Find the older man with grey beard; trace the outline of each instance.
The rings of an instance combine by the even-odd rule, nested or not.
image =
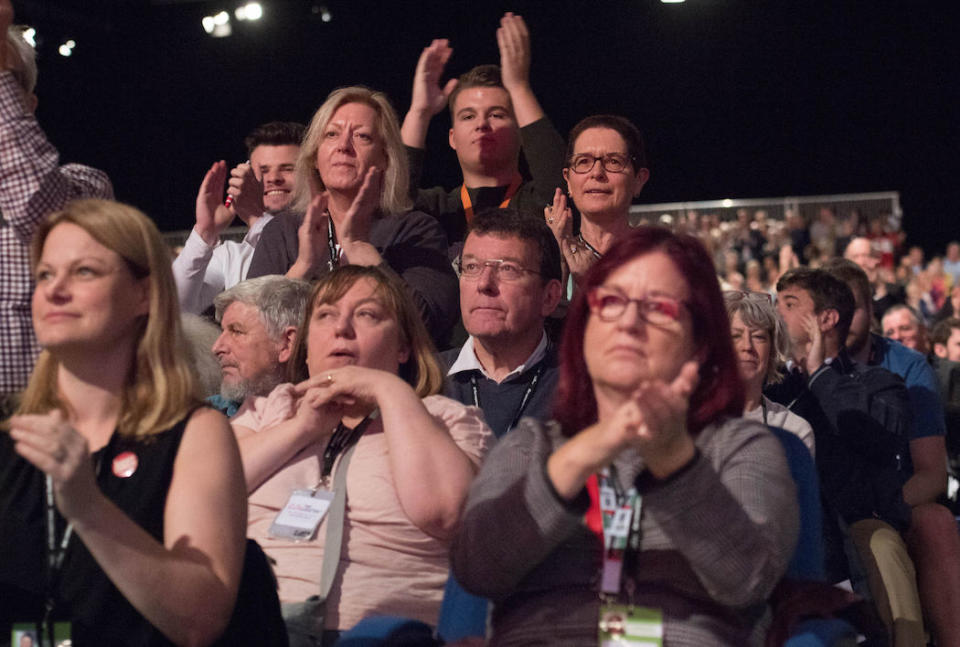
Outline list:
[[[245,401],[254,397],[267,395],[276,386],[286,380],[288,362],[296,341],[298,327],[303,317],[311,290],[309,282],[273,275],[269,275],[242,282],[218,295],[214,301],[216,317],[221,325],[222,332],[212,347],[212,351],[220,363],[222,374],[220,394],[208,400],[229,417],[233,417]]]

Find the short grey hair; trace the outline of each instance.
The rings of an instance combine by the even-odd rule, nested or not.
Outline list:
[[[291,326],[298,327],[304,315],[311,291],[311,284],[305,280],[288,278],[280,275],[267,275],[244,281],[217,295],[214,300],[216,322],[220,322],[224,312],[233,302],[241,302],[257,308],[269,336],[275,340],[279,339],[285,329]]]
[[[778,383],[782,378],[780,370],[790,356],[790,340],[784,321],[777,312],[768,293],[733,291],[725,291],[723,294],[728,316],[732,320],[735,314],[739,314],[744,324],[749,328],[765,330],[771,337],[771,350],[765,374],[764,384]]]
[[[895,304],[887,309],[884,313],[881,319],[881,326],[882,324],[882,320],[895,313],[901,311],[907,312],[914,324],[920,327],[925,327],[924,322],[914,308],[906,304]]]
[[[35,49],[26,40],[23,34],[27,27],[20,25],[11,25],[7,32],[7,40],[19,59],[10,71],[26,94],[34,93],[38,75]]]

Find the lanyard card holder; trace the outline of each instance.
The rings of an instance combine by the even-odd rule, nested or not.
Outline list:
[[[317,530],[330,507],[334,499],[334,493],[328,490],[316,489],[298,489],[293,491],[285,506],[278,514],[269,529],[269,536],[276,538],[292,539],[296,541],[308,541],[314,538]]]
[[[601,602],[598,623],[598,646],[603,647],[663,647],[663,625],[662,612],[658,609],[618,603],[617,598],[625,579],[627,597],[632,601],[635,584],[631,577],[624,578],[624,564],[630,551],[639,551],[639,544],[642,498],[634,487],[623,493],[617,482],[615,469],[600,474],[598,480],[598,491],[602,520],[604,544],[603,567],[601,578]]]
[[[71,643],[71,622],[56,622],[39,626],[35,623],[13,623],[11,637],[11,647],[17,647],[21,645],[29,645],[33,647],[69,647]]]
[[[662,612],[658,609],[603,602],[601,604],[598,631],[598,646],[603,647],[663,647],[663,627]]]

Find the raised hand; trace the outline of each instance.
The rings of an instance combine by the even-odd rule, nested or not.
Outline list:
[[[496,33],[498,46],[500,54],[502,79],[504,87],[512,94],[516,89],[530,86],[529,77],[531,58],[531,53],[529,32],[523,18],[508,11],[501,19],[499,28]]]
[[[809,340],[805,349],[806,353],[802,365],[809,376],[817,371],[823,363],[825,358],[825,353],[823,336],[818,319],[815,314],[808,314],[803,319],[802,324],[807,334]]]
[[[231,206],[236,214],[245,223],[249,225],[252,220],[262,216],[264,212],[263,195],[263,186],[261,181],[257,179],[250,162],[237,165],[232,171],[229,178],[227,192],[233,199]]]
[[[354,200],[347,212],[341,216],[333,216],[338,241],[341,246],[341,264],[377,265],[383,260],[375,247],[369,242],[370,230],[375,214],[378,208],[382,191],[383,171],[376,167],[370,167]]]
[[[424,148],[430,121],[434,115],[441,111],[457,84],[457,79],[450,79],[442,87],[440,83],[444,69],[452,53],[448,39],[435,39],[423,51],[418,61],[414,76],[411,104],[401,127],[401,136],[404,144],[414,148]]]
[[[207,245],[215,245],[222,231],[228,227],[235,217],[235,213],[223,204],[224,187],[226,178],[226,164],[222,160],[214,163],[205,175],[198,193],[196,203],[196,230]]]
[[[426,113],[432,116],[442,111],[446,104],[449,96],[458,83],[457,79],[451,79],[441,87],[440,83],[446,63],[449,61],[453,51],[447,39],[435,39],[429,46],[424,49],[418,61],[414,77],[411,105],[409,109]]]
[[[326,193],[320,193],[313,197],[298,231],[298,257],[286,275],[291,278],[306,278],[311,277],[318,267],[327,247],[328,238],[327,205],[328,199]]]
[[[564,275],[564,286],[568,276],[573,276],[574,284],[578,286],[585,272],[592,266],[596,259],[589,249],[582,245],[576,236],[572,232],[573,220],[567,197],[558,187],[555,192],[552,205],[546,207],[544,211],[546,222],[553,232],[560,248]]]
[[[687,361],[674,380],[668,383],[661,380],[652,380],[641,384],[633,398],[641,417],[641,421],[637,428],[634,443],[649,470],[658,478],[664,478],[686,464],[694,456],[695,448],[687,429],[687,419],[690,398],[699,381],[699,364],[695,361]]]
[[[13,416],[10,420],[11,429],[10,433],[15,442],[15,450],[25,459],[53,479],[56,506],[67,520],[73,520],[90,508],[89,503],[93,498],[102,495],[96,483],[92,461],[86,439],[70,426],[61,411],[56,410],[51,413]]]

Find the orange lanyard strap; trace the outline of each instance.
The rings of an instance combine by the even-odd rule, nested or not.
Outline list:
[[[474,213],[472,202],[465,184],[462,184],[460,190],[461,200],[464,210],[467,224],[469,224],[472,220]],[[509,203],[518,190],[522,181],[522,176],[517,172],[508,188],[503,201],[498,208],[505,208],[509,206]]]

